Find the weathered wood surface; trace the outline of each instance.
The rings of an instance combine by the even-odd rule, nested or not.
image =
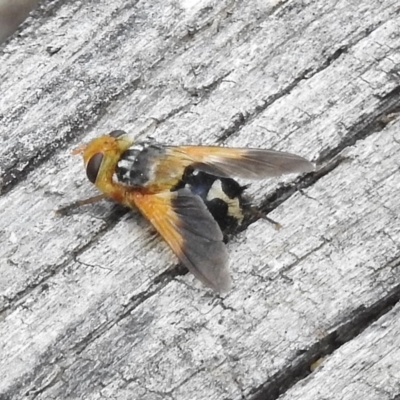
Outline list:
[[[400,4],[396,1],[349,2],[236,1],[127,2],[87,2],[44,1],[0,53],[0,399],[274,399],[284,392],[284,399],[393,399],[400,395],[398,352],[398,306],[390,311],[400,298],[399,252],[400,124],[396,112],[400,110]],[[270,181],[251,185],[251,193],[285,228],[278,232],[262,221],[255,222],[229,242],[234,289],[224,297],[216,296],[188,275],[176,275],[176,259],[140,216],[104,202],[63,219],[55,216],[52,210],[72,200],[96,193],[84,176],[81,161],[70,156],[70,150],[80,141],[119,127],[139,134],[156,118],[160,122],[152,137],[172,143],[212,143],[275,148],[297,153],[319,162],[320,170],[312,176],[286,179],[284,186]],[[310,375],[310,365],[330,353],[323,365]]]
[[[400,385],[400,377],[398,363],[400,356],[400,342],[399,338],[400,322],[400,308],[398,303],[395,308],[382,317],[358,337],[344,345],[323,362],[314,373],[296,385],[280,398],[281,400],[310,399],[320,400],[337,399],[339,394],[339,398],[349,400],[360,398],[367,400],[386,400],[399,399]]]

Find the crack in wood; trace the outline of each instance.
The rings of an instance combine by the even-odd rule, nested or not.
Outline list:
[[[352,311],[341,323],[336,326],[331,328],[329,333],[318,342],[313,345],[308,349],[303,349],[297,357],[286,364],[290,366],[275,374],[265,383],[251,392],[250,400],[275,400],[301,380],[304,379],[312,373],[312,367],[314,363],[323,358],[332,354],[343,345],[355,338],[382,316],[390,311],[400,300],[400,284],[391,290],[387,295],[369,306],[363,306]],[[400,267],[400,258],[397,257],[395,267]]]
[[[57,357],[57,362],[52,364],[53,371],[49,378],[46,374],[43,380],[38,389],[35,385],[26,392],[33,399],[46,390],[58,383],[62,378],[62,372],[66,368],[62,365],[64,361],[69,359],[72,354],[79,356],[89,346],[131,314],[133,311],[147,300],[154,296],[172,280],[174,276],[178,276],[182,271],[178,268],[171,271],[167,271],[161,274],[155,279],[150,284],[146,290],[135,295],[130,298],[129,303],[124,309],[122,313],[116,315],[113,319],[108,321],[92,331],[80,341],[73,346],[68,351]],[[43,376],[43,372],[34,371],[31,376]],[[53,358],[54,354],[49,354],[51,350],[46,355],[47,359]],[[29,373],[24,375],[27,379],[30,375]],[[46,367],[40,364],[39,369]],[[202,371],[196,371],[197,374]],[[56,375],[54,371],[57,371]]]
[[[71,353],[77,354],[81,354],[89,345],[95,341],[128,316],[138,307],[146,301],[155,295],[163,288],[169,283],[170,279],[160,279],[152,281],[147,289],[130,298],[129,303],[121,314],[117,314],[112,320],[106,322],[96,329],[90,332],[86,337],[71,348]]]
[[[348,130],[346,135],[342,139],[337,147],[321,152],[319,159],[319,162],[325,162],[335,157],[346,148],[355,145],[358,141],[363,140],[374,133],[382,131],[393,119],[398,117],[400,110],[400,84],[390,92],[380,99],[383,101],[378,106],[372,115],[361,116],[360,120]]]
[[[0,187],[0,195],[4,195],[26,178],[29,173],[54,156],[55,153],[63,149],[75,139],[78,131],[86,130],[94,126],[106,113],[109,106],[123,96],[130,90],[134,90],[139,86],[141,78],[139,77],[134,79],[126,86],[117,90],[113,93],[110,93],[101,100],[97,102],[93,102],[91,109],[82,113],[77,111],[73,119],[63,122],[69,126],[68,131],[62,138],[56,139],[43,148],[36,149],[25,157],[23,155],[14,159],[11,165],[5,166],[0,165],[0,172],[3,168],[4,172],[0,177],[1,186]],[[14,147],[11,151],[12,155],[21,153],[20,147]],[[54,82],[55,87],[58,82]],[[48,86],[47,90],[51,90]]]
[[[378,107],[372,118],[368,116],[349,129],[346,135],[337,146],[325,152],[321,152],[320,156],[316,163],[323,166],[312,173],[299,177],[294,181],[290,183],[282,185],[275,190],[262,201],[259,206],[260,210],[267,214],[273,211],[294,194],[314,185],[317,181],[336,169],[339,165],[347,160],[346,156],[341,153],[350,146],[354,146],[358,141],[363,140],[375,133],[382,131],[394,118],[398,118],[400,110],[400,85],[385,96],[385,102]],[[260,218],[254,218],[242,226],[240,231],[246,230],[248,226]]]
[[[33,292],[37,290],[44,291],[42,290],[47,290],[48,285],[47,280],[64,270],[71,262],[80,262],[77,258],[89,248],[100,240],[101,237],[108,232],[110,228],[114,227],[128,211],[127,209],[119,206],[116,206],[111,214],[104,220],[105,224],[90,240],[81,247],[78,248],[73,251],[66,260],[59,264],[51,267],[42,272],[40,276],[33,282],[31,282],[22,290],[18,292],[11,298],[7,298],[7,303],[0,311],[0,320],[4,319],[9,314],[15,310],[24,300],[28,296]]]
[[[234,116],[230,126],[224,130],[217,140],[217,143],[221,143],[225,141],[230,137],[240,132],[241,129],[249,122],[253,120],[275,102],[285,96],[291,93],[294,88],[298,86],[298,84],[304,80],[308,80],[329,67],[334,62],[365,38],[382,24],[377,24],[376,26],[372,26],[365,30],[362,34],[358,36],[352,41],[347,44],[340,45],[339,47],[330,54],[326,56],[326,60],[316,69],[311,68],[304,70],[302,74],[295,79],[282,90],[274,95],[263,101],[263,104],[256,106],[253,110],[239,113]],[[387,114],[398,110],[400,102],[397,105],[393,110],[385,110],[385,105],[381,105],[377,108],[381,110],[381,114]],[[389,99],[396,99],[396,94],[389,93],[379,99],[384,102]],[[391,91],[397,93],[397,88]],[[354,143],[349,144],[353,145]]]
[[[284,89],[268,98],[268,99],[263,101],[263,103],[255,107],[254,110],[245,112],[240,112],[235,115],[229,127],[223,130],[221,135],[217,138],[217,143],[222,143],[232,136],[237,133],[249,122],[254,119],[276,101],[290,93],[298,84],[300,82],[305,79],[310,70],[306,69],[300,76],[295,79],[288,85]]]

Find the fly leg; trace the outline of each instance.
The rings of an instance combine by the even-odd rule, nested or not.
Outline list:
[[[60,208],[56,210],[55,211],[56,214],[62,216],[68,215],[71,211],[81,206],[94,203],[99,201],[107,197],[105,194],[100,194],[96,196],[95,196],[82,200],[78,200]]]
[[[254,207],[250,207],[249,210],[250,213],[253,217],[263,219],[274,225],[274,226],[276,230],[280,230],[282,227],[282,225],[268,217],[267,216],[266,214]]]

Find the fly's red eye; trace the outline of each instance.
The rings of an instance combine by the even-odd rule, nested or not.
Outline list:
[[[96,181],[100,168],[103,158],[103,154],[101,153],[96,153],[96,154],[92,156],[87,164],[86,171],[88,179],[93,183]]]
[[[122,130],[116,130],[111,132],[110,131],[109,136],[116,138],[120,137],[121,136],[126,135],[126,132]]]

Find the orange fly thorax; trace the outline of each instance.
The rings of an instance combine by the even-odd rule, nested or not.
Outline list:
[[[116,166],[122,154],[133,142],[126,136],[117,138],[107,135],[102,136],[94,139],[87,144],[83,144],[74,149],[73,154],[82,154],[88,178],[90,181],[100,188],[105,182],[111,181],[115,171]]]

